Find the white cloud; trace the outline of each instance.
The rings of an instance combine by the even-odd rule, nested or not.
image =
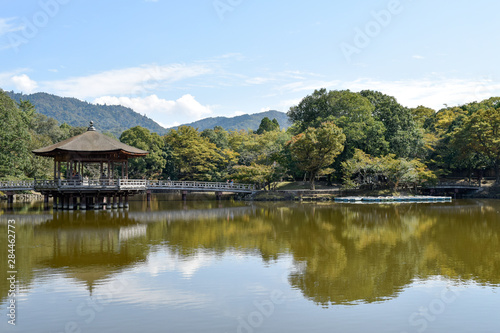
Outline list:
[[[423,105],[439,110],[446,104],[450,106],[462,105],[474,101],[480,101],[491,97],[500,95],[500,82],[495,82],[490,79],[477,79],[473,80],[440,78],[428,78],[424,79],[403,80],[395,81],[381,81],[370,79],[362,79],[342,84],[343,89],[350,89],[354,91],[358,91],[366,89],[377,90],[397,98],[398,102],[405,106],[412,107]]]
[[[257,85],[263,84],[273,80],[272,78],[256,77],[255,78],[251,78],[246,80],[245,82],[248,84]]]
[[[176,100],[168,100],[159,98],[156,94],[145,97],[137,97],[135,98],[127,97],[105,96],[97,98],[92,102],[97,104],[120,105],[132,108],[136,112],[143,114],[155,120],[161,125],[165,127],[170,127],[177,126],[182,123],[195,121],[212,114],[211,108],[200,103],[191,94],[186,94]]]
[[[12,32],[20,31],[24,29],[24,26],[16,24],[12,22],[17,19],[15,18],[0,18],[0,36],[5,35]]]
[[[24,74],[13,76],[11,78],[12,83],[14,84],[16,89],[24,93],[32,93],[38,86],[38,85],[34,80],[30,79],[28,75]]]
[[[64,96],[75,97],[82,99],[93,98],[105,95],[140,95],[178,81],[203,75],[212,72],[206,66],[198,65],[190,65],[175,64],[163,66],[149,65],[107,71],[87,76],[77,77],[56,81],[50,81],[42,82],[43,87],[48,92]]]
[[[411,57],[418,60],[422,60],[426,58],[420,55],[414,55]]]
[[[335,80],[331,81],[315,80],[308,80],[304,81],[298,81],[286,84],[277,88],[283,93],[292,92],[292,93],[299,92],[308,92],[312,93],[314,90],[322,88],[332,89],[339,86],[341,83],[341,81]]]

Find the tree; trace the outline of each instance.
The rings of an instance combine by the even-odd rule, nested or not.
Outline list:
[[[349,160],[342,163],[344,175],[344,184],[349,187],[361,186],[366,185],[372,189],[381,188],[392,185],[394,190],[397,190],[399,186],[413,187],[425,182],[434,181],[436,178],[435,174],[428,169],[422,162],[416,159],[411,160],[403,158],[396,158],[394,154],[390,154],[380,157],[374,157],[367,154],[360,150],[356,150],[354,156]]]
[[[208,139],[211,143],[215,144],[219,149],[228,149],[229,145],[229,134],[225,129],[220,126],[215,126],[214,129],[206,129],[201,132],[201,136]]]
[[[421,156],[424,146],[423,129],[419,122],[416,121],[411,109],[405,107],[398,103],[394,97],[386,95],[380,92],[368,90],[363,90],[359,94],[368,99],[374,108],[372,114],[375,119],[382,122],[385,128],[384,136],[389,145],[389,151],[399,157],[410,157]],[[419,109],[417,111],[423,111],[425,116],[428,111]]]
[[[224,166],[232,161],[236,158],[229,150],[225,150],[226,154],[221,154],[214,143],[212,143],[205,137],[201,136],[199,132],[194,128],[189,126],[181,126],[176,130],[171,130],[164,138],[166,144],[170,152],[170,156],[174,165],[174,177],[184,180],[202,180],[211,181],[222,180],[224,176]]]
[[[257,128],[256,134],[262,134],[265,132],[273,131],[278,130],[280,129],[278,121],[275,118],[271,121],[268,117],[264,117],[261,121],[261,122],[258,129]]]
[[[369,99],[348,90],[340,91],[331,91],[327,92],[326,89],[317,90],[311,95],[304,98],[298,105],[291,108],[288,113],[289,118],[294,122],[293,128],[299,133],[303,131],[308,127],[318,127],[322,122],[329,121],[334,121],[336,125],[342,129],[343,133],[346,137],[344,150],[336,160],[334,168],[340,169],[340,163],[352,157],[356,149],[361,149],[370,154],[379,156],[387,153],[389,145],[385,138],[386,129],[382,122],[373,117],[374,107]]]
[[[484,107],[475,112],[466,119],[463,126],[456,132],[456,136],[466,140],[467,144],[465,149],[469,149],[474,152],[480,153],[488,158],[492,161],[495,171],[496,181],[500,182],[500,107]]]
[[[293,137],[289,144],[290,150],[294,158],[302,170],[310,173],[310,181],[311,189],[315,190],[315,179],[318,174],[330,174],[333,170],[326,168],[332,164],[337,156],[341,153],[344,148],[344,144],[346,137],[340,128],[336,126],[333,122],[324,122],[317,128],[311,127],[305,130],[304,132]]]
[[[136,126],[123,132],[120,137],[120,141],[129,145],[150,152],[146,157],[131,159],[129,163],[129,176],[132,178],[143,178],[152,179],[158,177],[162,172],[166,164],[166,153],[164,150],[164,140],[156,133],[152,133],[147,129],[140,126]]]
[[[234,132],[232,142],[234,151],[239,155],[238,164],[233,167],[235,173],[231,176],[242,181],[256,183],[266,186],[270,189],[275,183],[281,180],[285,176],[287,169],[287,164],[284,158],[284,149],[291,136],[287,133],[283,131],[266,131],[260,135],[243,131],[245,132]]]
[[[22,112],[17,106],[15,102],[2,90],[0,90],[0,140],[1,144],[0,149],[0,179],[5,179],[11,177],[23,177],[25,169],[29,162],[30,150],[29,152],[30,142],[30,136],[28,128],[27,121]]]

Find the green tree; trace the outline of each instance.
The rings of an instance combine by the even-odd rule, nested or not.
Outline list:
[[[384,138],[389,144],[389,151],[399,157],[409,157],[422,156],[424,145],[423,129],[416,120],[412,110],[399,104],[395,98],[376,91],[365,90],[360,92],[360,95],[368,99],[374,107],[372,114],[376,120],[381,121],[385,128]]]
[[[308,127],[318,127],[322,122],[329,121],[334,121],[337,126],[341,128],[346,137],[344,150],[336,160],[334,168],[339,169],[341,162],[346,160],[352,157],[356,149],[361,149],[370,154],[379,156],[387,153],[389,144],[385,139],[385,127],[383,123],[372,116],[375,109],[370,100],[357,93],[354,93],[348,90],[340,91],[331,91],[327,92],[326,89],[316,90],[312,95],[305,97],[298,105],[291,108],[287,114],[294,123],[293,129],[299,133],[303,131]]]
[[[256,134],[263,134],[264,132],[275,131],[280,129],[278,121],[275,118],[271,121],[268,117],[264,117],[261,121],[261,122],[258,129],[257,128]]]
[[[235,174],[231,176],[242,181],[256,183],[266,186],[270,189],[287,174],[287,164],[284,158],[284,151],[286,143],[289,141],[291,136],[287,133],[282,131],[265,131],[260,135],[244,131],[242,132],[233,132],[231,141],[234,149],[239,156],[238,163],[234,168]]]
[[[311,127],[305,130],[304,132],[293,137],[289,144],[290,150],[294,158],[298,163],[299,167],[310,174],[310,181],[311,189],[315,190],[315,179],[317,175],[330,173],[334,170],[327,169],[334,161],[337,156],[342,152],[346,138],[341,129],[332,122],[326,122],[321,124],[318,128]]]
[[[403,158],[396,158],[394,154],[390,154],[380,157],[374,157],[367,154],[360,150],[356,150],[354,157],[342,163],[344,178],[344,184],[348,187],[368,186],[372,189],[379,188],[383,188],[387,186],[392,186],[395,191],[401,186],[410,188],[426,182],[431,182],[436,180],[435,174],[428,169],[422,162],[416,159],[411,160]]]
[[[463,147],[466,149],[470,149],[485,156],[491,160],[495,169],[496,181],[500,182],[500,106],[498,107],[484,107],[475,112],[466,119],[463,126],[456,133],[456,137],[462,138],[462,142],[466,142],[469,143]]]
[[[162,172],[166,164],[166,153],[164,150],[164,140],[156,133],[152,133],[147,129],[140,126],[136,126],[123,132],[120,137],[120,141],[126,144],[150,152],[146,157],[131,159],[129,163],[129,178],[145,178],[150,179],[157,178]]]
[[[222,180],[225,174],[220,170],[224,170],[224,166],[234,160],[235,156],[229,150],[225,150],[226,154],[221,154],[214,143],[210,142],[208,138],[202,136],[195,128],[188,126],[181,126],[176,130],[171,130],[164,138],[174,165],[174,173],[173,177],[185,180],[200,180],[213,181]]]
[[[229,133],[220,126],[215,126],[214,129],[206,129],[201,132],[201,137],[207,138],[210,142],[214,144],[220,149],[228,149],[229,147]]]
[[[17,106],[15,102],[2,90],[0,90],[0,124],[0,140],[1,144],[0,149],[0,179],[23,177],[25,169],[29,162],[30,135],[28,128],[27,119],[22,112]]]

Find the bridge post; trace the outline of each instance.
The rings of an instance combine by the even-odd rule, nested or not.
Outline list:
[[[147,201],[149,207],[151,200],[151,190],[148,190],[147,193]]]
[[[124,208],[129,208],[128,195],[128,191],[126,194],[125,192],[124,204]]]
[[[62,195],[63,205],[63,210],[68,210],[69,206],[68,208],[69,204],[69,197],[64,195]]]
[[[70,194],[69,197],[69,205],[68,209],[70,210],[74,210],[75,206],[74,208],[74,199],[73,194]]]
[[[124,208],[123,201],[123,195],[121,194],[118,195],[119,199],[119,208]]]
[[[86,201],[87,199],[85,195],[83,193],[80,197],[80,210],[85,210],[87,209],[86,205]]]
[[[98,194],[94,199],[95,203],[94,204],[94,210],[99,210],[100,208],[101,202],[101,200]]]
[[[113,195],[113,202],[112,207],[113,209],[117,209],[118,207],[116,195]]]
[[[188,192],[187,190],[183,190],[182,193],[182,200],[185,201],[187,200],[187,192]]]
[[[222,200],[222,193],[221,191],[217,191],[215,192],[216,198],[219,202],[220,201]]]
[[[49,209],[49,195],[47,194],[42,195],[44,196],[44,209],[45,211]]]
[[[63,208],[63,198],[62,194],[57,193],[59,194],[56,195],[58,199],[57,200],[58,204],[57,205],[57,209],[62,210]]]

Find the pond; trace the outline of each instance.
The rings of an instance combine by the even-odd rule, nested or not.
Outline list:
[[[353,204],[344,203],[259,203],[205,200],[184,202],[170,196],[155,196],[149,208],[142,197],[136,197],[129,210],[85,211],[44,211],[40,203],[18,204],[12,212],[0,205],[0,332],[372,332],[498,332],[500,321],[500,200],[457,200],[450,203]],[[9,245],[8,231],[15,234],[15,253]]]

